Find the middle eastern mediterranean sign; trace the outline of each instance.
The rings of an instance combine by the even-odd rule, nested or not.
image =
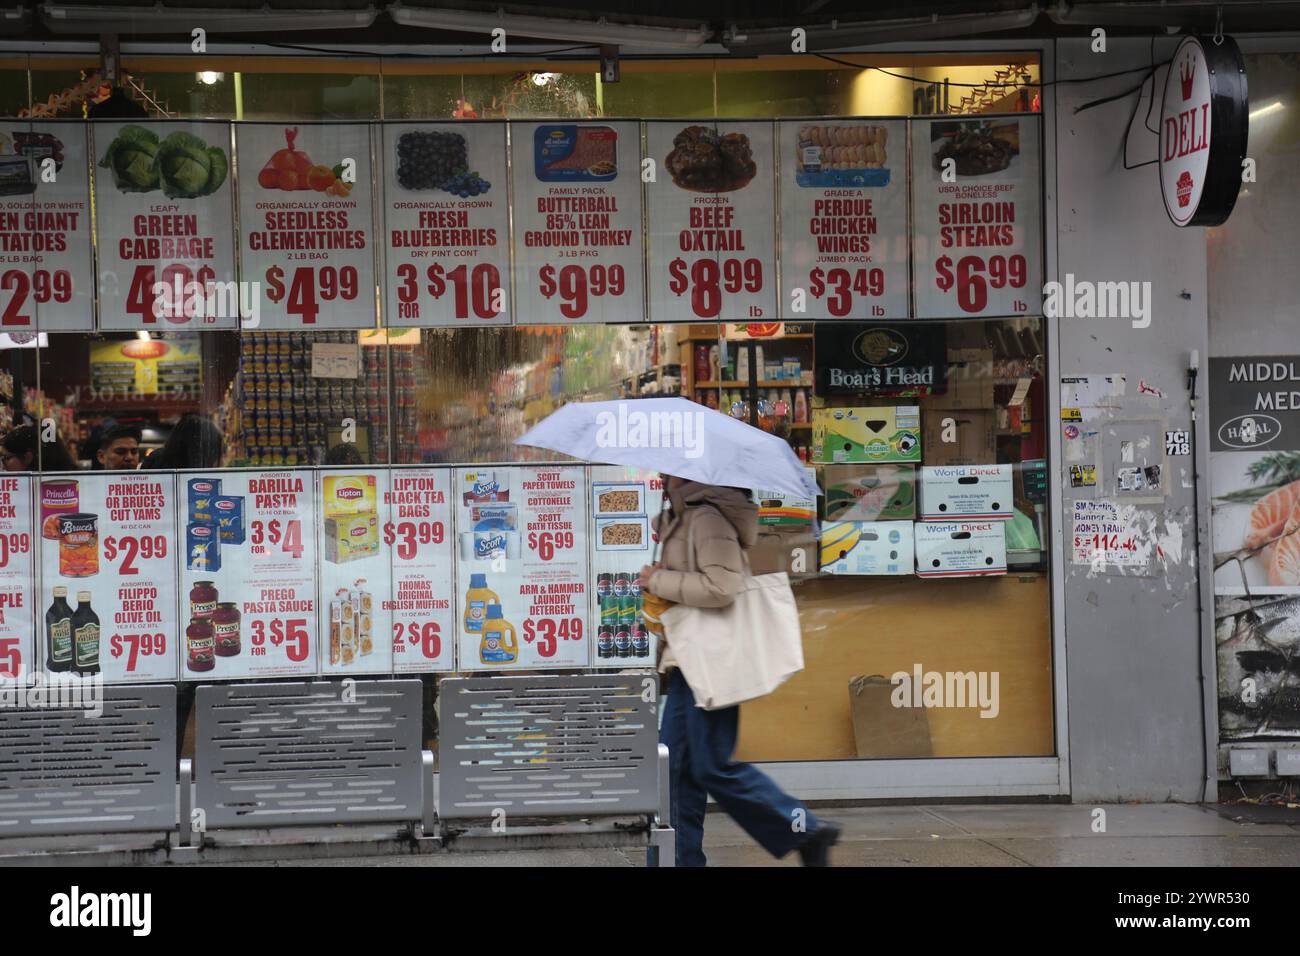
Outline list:
[[[469,326],[510,323],[510,257],[505,123],[470,123],[446,124],[385,124],[383,129],[385,298],[385,324],[396,327]]]
[[[1041,288],[1041,208],[1040,117],[1023,113],[1002,117],[956,120],[913,120],[912,125],[913,244],[916,318],[936,318],[1025,315],[1038,312]]]
[[[782,316],[811,319],[906,318],[908,311],[908,269],[906,121],[855,119],[824,126],[810,121],[789,120],[778,122],[780,166]]]
[[[1209,359],[1209,375],[1211,451],[1291,451],[1300,450],[1300,356],[1240,356]]]
[[[758,121],[699,124],[688,121],[652,121],[646,124],[649,158],[655,163],[656,177],[647,187],[649,314],[651,321],[770,319],[776,317],[775,232],[773,149],[773,122]]]
[[[91,206],[87,170],[88,132],[84,123],[64,121],[38,122],[24,120],[0,123],[0,328],[7,332],[39,329],[43,331],[86,331],[94,328],[94,289],[91,253]]]
[[[58,626],[46,642],[44,665],[48,672],[102,673],[108,682],[165,680],[177,677],[177,585],[175,545],[176,505],[173,476],[165,473],[103,471],[42,479],[40,486],[42,603],[49,608],[46,627]]]
[[[236,148],[240,158],[239,203],[241,228],[240,267],[241,279],[260,283],[258,328],[270,329],[371,328],[375,325],[374,304],[375,283],[370,125],[366,124],[241,124],[236,124]]]
[[[517,292],[528,305],[516,311],[520,324],[560,324],[621,321],[642,315],[644,297],[639,124],[632,120],[603,123],[514,123],[511,128],[513,154],[516,276]]]

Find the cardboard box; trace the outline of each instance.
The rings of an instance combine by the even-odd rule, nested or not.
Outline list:
[[[820,552],[820,565],[822,573],[853,575],[910,575],[914,572],[913,523],[909,521],[867,522],[827,522],[822,528]]]
[[[749,557],[752,573],[756,575],[783,572],[789,574],[816,573],[818,542],[809,525],[802,526],[772,527],[761,528],[757,541],[749,551]]]
[[[811,526],[816,514],[816,498],[801,497],[768,490],[757,489],[752,492],[752,498],[759,506],[758,523],[763,526]],[[816,470],[808,467],[806,471],[812,481],[816,482]]]
[[[980,520],[1010,520],[1014,515],[1013,480],[1014,467],[1010,464],[996,465],[969,465],[921,467],[921,516],[923,521]]]
[[[325,540],[325,560],[331,563],[339,564],[372,556],[379,552],[379,542],[377,516],[373,511],[351,514],[342,514],[325,518],[323,528]]]
[[[330,517],[370,513],[376,512],[377,506],[376,476],[368,474],[345,474],[343,475],[326,475],[323,480],[323,497],[322,504],[324,516]]]
[[[882,675],[853,677],[849,684],[850,705],[857,757],[869,758],[932,757],[932,745],[927,713],[924,707],[895,707],[892,699],[895,688],[889,678]]]
[[[910,520],[915,518],[917,502],[916,466],[908,464],[841,464],[823,466],[823,484],[825,495],[825,518],[829,521],[869,521]]]
[[[918,522],[914,527],[916,572],[919,577],[945,577],[999,575],[1006,573],[1006,555],[1004,522],[959,522]]]
[[[993,350],[987,349],[949,348],[948,353],[947,388],[944,394],[930,396],[926,404],[926,408],[970,410],[987,410],[992,408],[994,400],[993,387]]]
[[[917,405],[872,407],[848,406],[813,409],[813,459],[819,463],[886,462],[921,462],[920,410]]]
[[[923,419],[922,444],[924,451],[924,463],[930,466],[988,464],[996,460],[995,416],[993,411],[967,411],[927,409]],[[954,419],[954,441],[945,443],[943,421],[948,418]]]

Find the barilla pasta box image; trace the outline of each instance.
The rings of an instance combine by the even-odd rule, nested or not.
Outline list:
[[[188,522],[207,522],[215,520],[213,509],[213,499],[221,493],[221,480],[217,478],[202,477],[188,479]]]
[[[375,475],[328,475],[323,480],[323,508],[325,517],[371,513],[376,511],[377,492]]]
[[[218,495],[213,500],[213,508],[221,544],[243,544],[245,539],[244,516],[243,512],[244,502],[243,496],[230,496]]]
[[[827,520],[844,521],[877,521],[910,520],[916,517],[917,501],[916,466],[907,464],[842,464],[825,466],[823,472],[825,495],[825,516]]]
[[[914,527],[917,576],[922,577],[949,577],[999,575],[1006,574],[1005,522],[999,521],[917,522]]]
[[[846,575],[911,575],[914,569],[913,525],[912,521],[850,522],[828,522],[822,526],[820,542],[820,568],[823,573]]]
[[[186,568],[192,571],[219,571],[221,567],[220,538],[218,525],[214,522],[191,522],[187,524],[186,539]]]
[[[501,502],[509,501],[510,487],[509,472],[503,469],[495,470],[465,472],[462,476],[462,502],[466,505]]]
[[[1009,520],[1014,517],[1013,488],[1013,466],[1009,464],[995,465],[934,466],[921,468],[921,516],[924,521],[949,521],[956,518],[967,520]]]
[[[325,560],[331,563],[340,564],[372,556],[379,552],[378,518],[374,511],[349,514],[337,514],[324,519]]]
[[[820,463],[891,462],[921,462],[921,435],[919,406],[841,407],[813,409],[813,458]]]

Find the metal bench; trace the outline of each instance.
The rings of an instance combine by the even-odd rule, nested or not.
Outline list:
[[[424,834],[434,830],[431,770],[434,756],[421,748],[421,683],[417,680],[352,680],[253,684],[204,685],[197,688],[195,765],[181,761],[181,843],[188,846],[193,838],[189,780],[193,773],[194,805],[204,829],[291,826],[345,823],[422,823]]]
[[[95,716],[86,709],[33,707],[0,709],[0,837],[63,834],[99,834],[174,830],[176,823],[176,691],[173,684],[102,687],[102,714]]]
[[[593,674],[574,676],[512,676],[444,679],[439,691],[439,782],[438,815],[445,843],[454,837],[450,822],[487,822],[486,833],[547,838],[558,833],[601,836],[600,843],[636,834],[647,848],[650,865],[673,865],[675,838],[670,821],[666,748],[657,743],[657,678],[644,674]],[[586,820],[605,817],[610,825],[600,831],[588,824],[544,828],[529,826],[533,821]],[[629,822],[615,821],[616,816],[634,818]]]

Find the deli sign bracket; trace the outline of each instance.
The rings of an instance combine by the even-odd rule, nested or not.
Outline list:
[[[1245,64],[1237,44],[1229,37],[1201,38],[1189,35],[1178,45],[1166,76],[1160,125],[1159,168],[1161,190],[1168,216],[1176,226],[1214,226],[1225,222],[1233,210],[1242,178],[1242,163],[1246,156],[1249,120],[1249,105]]]

